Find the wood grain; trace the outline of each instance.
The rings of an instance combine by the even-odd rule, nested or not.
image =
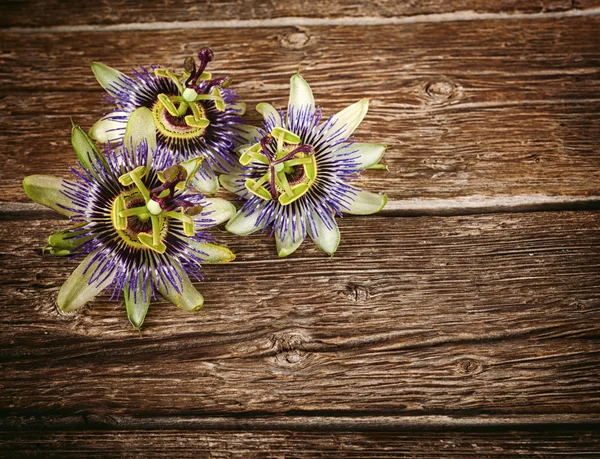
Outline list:
[[[273,431],[251,432],[220,431],[214,432],[117,430],[108,432],[104,431],[78,432],[69,431],[49,432],[0,432],[0,440],[5,448],[4,454],[17,454],[21,457],[72,457],[83,458],[100,456],[104,458],[120,457],[239,458],[248,459],[270,457],[301,458],[325,457],[330,458],[364,458],[368,457],[387,458],[407,457],[416,458],[453,458],[476,457],[482,459],[504,457],[532,458],[595,457],[599,447],[599,436],[597,431],[567,431],[558,432],[554,430],[485,432],[299,432]]]
[[[209,44],[216,50],[215,73],[232,74],[241,98],[252,106],[264,98],[281,106],[286,100],[289,77],[299,66],[312,86],[317,100],[331,114],[361,97],[371,97],[371,109],[356,135],[361,141],[379,141],[391,146],[384,159],[391,171],[368,172],[358,186],[387,193],[392,199],[390,206],[400,213],[405,206],[427,208],[429,199],[450,199],[449,207],[460,207],[463,197],[483,211],[493,206],[485,204],[489,198],[501,199],[495,206],[510,210],[513,197],[527,210],[536,209],[538,197],[574,196],[596,203],[600,195],[599,149],[596,135],[600,130],[599,28],[600,17],[526,21],[490,21],[375,27],[344,27],[286,28],[257,35],[253,29],[235,29],[222,36],[211,31],[184,32],[140,32],[19,35],[3,33],[5,51],[0,57],[0,71],[4,84],[0,102],[0,156],[7,167],[0,172],[1,200],[26,201],[20,187],[21,177],[41,170],[65,176],[74,158],[69,145],[69,117],[87,128],[109,107],[100,102],[101,93],[86,63],[96,59],[124,69],[132,62],[161,62],[174,67],[197,48]],[[298,33],[307,40],[301,45],[290,45]],[[257,113],[250,110],[248,122],[258,123]]]
[[[293,17],[324,18],[350,17],[359,19],[365,17],[395,17],[471,11],[482,13],[538,13],[584,9],[598,7],[600,3],[596,0],[573,1],[569,0],[537,0],[533,2],[522,0],[504,0],[492,2],[481,0],[462,0],[450,2],[431,0],[416,2],[398,2],[391,0],[371,2],[328,0],[319,3],[319,7],[315,8],[313,3],[307,0],[292,2],[258,2],[246,0],[226,0],[199,2],[191,0],[154,2],[150,3],[137,0],[126,0],[78,3],[55,0],[48,1],[36,0],[23,1],[9,0],[0,4],[0,27],[30,27],[72,25],[98,25],[132,23],[145,23],[201,20],[205,21],[252,20]],[[62,11],[59,16],[55,11]]]
[[[101,298],[79,314],[58,314],[55,304],[57,289],[77,263],[38,255],[46,233],[64,227],[64,220],[5,222],[0,228],[2,240],[11,240],[11,247],[3,249],[0,273],[4,284],[0,299],[0,356],[2,363],[0,402],[7,423],[11,417],[70,416],[85,413],[111,417],[292,415],[298,413],[317,415],[372,416],[376,415],[477,417],[553,415],[567,413],[585,418],[597,414],[600,407],[599,344],[600,320],[599,261],[600,212],[527,213],[468,217],[394,219],[375,217],[367,227],[364,218],[346,218],[341,221],[343,241],[332,262],[307,243],[290,259],[275,259],[272,241],[260,234],[243,239],[220,233],[216,236],[239,255],[234,263],[224,266],[206,266],[200,288],[208,302],[199,315],[187,314],[163,303],[153,305],[140,338],[127,323],[123,306]]]

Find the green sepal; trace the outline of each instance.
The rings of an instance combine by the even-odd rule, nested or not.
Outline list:
[[[65,256],[70,255],[83,244],[93,238],[93,236],[77,237],[88,232],[88,229],[78,230],[76,229],[86,226],[88,223],[82,223],[77,225],[76,225],[68,230],[61,231],[54,233],[48,237],[48,241],[43,250],[43,254],[47,252],[55,256]]]
[[[99,62],[92,62],[91,67],[94,74],[97,80],[102,87],[109,92],[113,92],[116,90],[112,86],[116,83],[123,79],[127,78],[123,73],[113,68]]]
[[[100,162],[107,168],[107,164],[104,158],[100,153],[92,140],[80,127],[73,125],[72,130],[72,135],[71,139],[73,148],[82,167],[91,173],[95,178],[99,180],[99,178],[95,169],[98,169],[97,163]]]
[[[155,151],[157,147],[156,134],[156,127],[152,113],[147,107],[138,107],[131,115],[128,120],[124,136],[124,144],[126,148],[133,149],[134,153],[142,142],[147,142],[148,154],[147,165],[151,165],[152,155],[152,151]]]
[[[233,261],[236,257],[234,253],[226,247],[210,243],[204,243],[196,241],[191,239],[187,242],[192,246],[203,253],[207,256],[202,261],[210,264],[214,264],[227,263]]]
[[[128,318],[135,329],[140,330],[148,311],[151,298],[151,287],[150,280],[146,281],[144,280],[142,275],[138,273],[136,292],[129,290],[129,281],[125,283],[124,294],[126,308]]]
[[[75,213],[60,206],[69,207],[73,207],[73,202],[61,192],[63,181],[61,178],[52,176],[35,174],[26,177],[23,181],[23,187],[25,192],[30,199],[36,202],[52,209],[65,216],[70,217],[76,214]]]
[[[161,282],[158,287],[160,293],[169,301],[185,311],[192,312],[199,310],[204,305],[204,298],[196,289],[192,284],[187,275],[177,264],[173,264],[174,267],[182,280],[182,284],[180,287],[180,292],[177,292],[175,288],[171,285],[166,288]]]

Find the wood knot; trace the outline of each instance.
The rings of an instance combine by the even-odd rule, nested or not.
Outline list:
[[[470,358],[466,358],[458,362],[457,369],[457,373],[464,375],[473,375],[480,374],[483,370],[483,366],[482,362]]]
[[[449,79],[442,79],[440,80],[427,82],[424,87],[424,91],[426,98],[426,102],[431,105],[440,105],[445,104],[457,98],[459,94],[459,91],[457,85]]]
[[[275,363],[281,366],[295,366],[301,363],[306,359],[308,354],[305,349],[308,339],[300,333],[295,332],[274,335],[271,339],[271,348],[275,353]]]
[[[301,49],[305,47],[310,43],[311,37],[306,33],[302,31],[298,31],[286,35],[280,38],[280,42],[283,47],[290,49]]]
[[[371,297],[369,289],[366,286],[350,283],[346,287],[346,293],[347,297],[353,301],[358,302],[364,302],[368,301]]]
[[[116,427],[118,423],[112,416],[106,414],[90,412],[83,414],[83,419],[86,424],[91,426],[98,427]]]

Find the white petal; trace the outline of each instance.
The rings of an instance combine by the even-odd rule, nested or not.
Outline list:
[[[91,286],[88,282],[98,265],[95,261],[84,274],[86,268],[98,251],[94,251],[88,255],[72,273],[67,280],[62,286],[58,294],[57,302],[60,309],[66,312],[71,312],[80,308],[107,288],[112,282],[114,278],[114,272],[109,275],[106,279],[99,284],[95,281]]]
[[[304,241],[305,235],[302,222],[298,221],[294,232],[291,225],[289,225],[284,238],[282,239],[279,231],[275,231],[276,246],[279,257],[286,257],[293,253],[302,243]]]
[[[241,235],[248,235],[262,229],[267,222],[263,220],[260,225],[257,226],[257,222],[260,216],[262,208],[260,208],[251,213],[246,215],[242,210],[238,211],[235,216],[230,219],[226,225],[226,230],[234,234]]]
[[[260,128],[253,126],[245,125],[236,127],[240,131],[239,134],[243,139],[245,144],[253,144],[259,141],[263,136],[263,132]]]
[[[123,141],[126,148],[135,150],[142,141],[146,141],[149,149],[156,150],[156,127],[152,113],[147,107],[139,107],[131,114],[127,123]]]
[[[354,197],[354,202],[350,205],[348,210],[342,210],[346,213],[358,215],[364,215],[376,213],[383,209],[388,200],[387,196],[382,194],[378,194],[366,191],[359,191]]]
[[[204,194],[214,195],[219,189],[219,182],[216,176],[209,171],[205,170],[201,171],[199,170],[194,176],[191,181],[194,187],[198,190]]]
[[[290,93],[288,105],[288,114],[293,106],[295,110],[302,109],[306,109],[307,106],[312,110],[314,110],[314,99],[312,91],[308,84],[298,72],[290,78]]]
[[[361,99],[361,100],[347,107],[332,117],[333,121],[333,125],[325,132],[325,138],[335,134],[335,139],[344,139],[350,137],[356,128],[357,128],[364,118],[368,110],[369,99]]]
[[[245,188],[243,185],[244,181],[239,182],[240,178],[240,175],[233,173],[231,174],[226,174],[220,175],[219,180],[222,186],[229,191],[236,194],[244,194]]]
[[[145,280],[143,275],[138,275],[137,282],[137,287],[135,291],[130,291],[128,282],[125,284],[124,293],[125,302],[128,318],[134,327],[139,330],[141,327],[148,311],[151,298],[151,290],[150,279]]]
[[[57,177],[46,175],[29,175],[23,181],[23,187],[25,192],[30,199],[54,210],[61,214],[69,217],[75,214],[71,211],[67,210],[61,206],[72,208],[73,204],[70,199],[61,193],[61,189],[63,189],[63,179]]]
[[[90,137],[99,142],[104,143],[112,143],[120,141],[124,136],[126,125],[125,119],[129,116],[129,113],[121,111],[116,111],[110,113],[99,120],[93,125],[89,132]],[[125,117],[121,120],[115,120],[116,117],[120,118]]]
[[[113,68],[101,63],[97,62],[93,62],[91,65],[92,70],[97,80],[101,86],[109,92],[114,92],[114,88],[111,88],[111,86],[120,80],[129,78],[125,74]]]
[[[202,211],[199,215],[201,217],[205,217],[215,222],[214,225],[218,225],[229,220],[236,212],[235,206],[230,202],[224,199],[218,198],[207,198],[205,199],[209,204]]]
[[[329,228],[325,223],[319,214],[313,211],[311,213],[314,220],[316,228],[316,234],[313,234],[313,230],[310,231],[312,240],[314,241],[318,248],[329,255],[333,255],[337,249],[340,241],[340,232],[337,224],[333,216],[331,218],[328,222]]]
[[[158,288],[159,292],[169,301],[185,311],[192,312],[199,310],[204,305],[204,299],[203,297],[192,284],[187,275],[179,266],[175,265],[177,271],[182,279],[182,285],[179,287],[182,292],[178,292],[170,283],[166,289],[162,282],[160,282]]]
[[[271,104],[267,103],[260,103],[256,106],[256,110],[264,117],[265,121],[267,121],[275,126],[282,126],[281,115],[279,111],[274,108]]]
[[[357,154],[359,157],[359,164],[358,168],[362,170],[366,169],[378,163],[382,159],[383,155],[387,148],[385,145],[379,144],[355,143],[347,147],[351,151],[358,150]]]
[[[189,239],[188,243],[205,254],[206,256],[203,261],[210,264],[225,263],[233,261],[236,257],[228,248],[214,244],[210,243],[203,243],[199,242]]]

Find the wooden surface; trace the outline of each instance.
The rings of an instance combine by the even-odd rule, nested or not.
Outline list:
[[[255,2],[163,2],[152,5],[123,1],[76,6],[60,2],[4,2],[0,7],[0,280],[0,457],[597,457],[600,453],[600,38],[600,1],[566,1],[430,2],[326,2],[318,9],[303,1],[278,5]],[[389,207],[379,216],[342,218],[342,244],[332,261],[307,242],[290,259],[277,259],[272,240],[262,233],[241,239],[217,229],[213,234],[239,256],[232,265],[204,267],[205,280],[198,285],[208,302],[199,314],[189,315],[162,301],[152,305],[141,337],[128,325],[123,305],[101,297],[77,314],[61,314],[54,303],[59,287],[78,262],[40,256],[47,234],[65,227],[67,221],[27,200],[19,186],[24,175],[43,172],[67,177],[74,160],[69,137],[70,119],[87,128],[108,108],[87,64],[95,59],[124,70],[134,64],[159,63],[176,68],[188,54],[209,44],[215,52],[214,73],[231,75],[241,98],[249,103],[248,121],[259,122],[252,105],[263,100],[284,104],[290,75],[299,67],[328,115],[363,96],[372,99],[368,116],[355,135],[362,141],[379,141],[391,146],[384,158],[390,172],[372,171],[359,180],[362,187],[390,195]]]

